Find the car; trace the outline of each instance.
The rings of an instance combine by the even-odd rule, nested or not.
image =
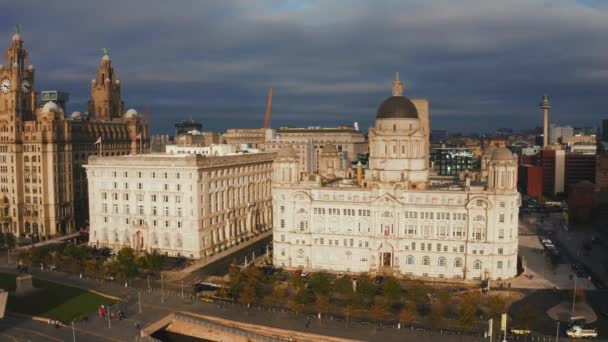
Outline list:
[[[554,244],[548,243],[546,245],[545,243],[545,248],[548,250],[555,250],[556,248],[556,246]]]
[[[302,278],[307,278],[309,275],[309,273],[307,272],[302,272],[301,275]]]
[[[576,273],[577,277],[582,278],[588,278],[591,276],[589,270],[585,267],[584,267],[576,270]]]
[[[511,333],[515,335],[524,335],[522,336],[528,335],[532,332],[531,331],[527,329],[511,329]]]
[[[384,281],[384,277],[379,275],[375,277],[374,280],[374,281],[376,284],[380,284]]]

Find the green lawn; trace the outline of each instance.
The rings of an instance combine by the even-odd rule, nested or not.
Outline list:
[[[15,312],[51,318],[59,320],[65,323],[69,323],[76,318],[96,312],[100,305],[114,304],[113,300],[109,299],[82,289],[66,286],[34,278],[33,283],[34,287],[39,291],[29,296],[19,297],[10,293],[6,310]],[[11,291],[15,291],[15,283],[16,275],[0,273],[0,287]]]

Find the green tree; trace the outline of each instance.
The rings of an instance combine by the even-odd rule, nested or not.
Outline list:
[[[137,261],[139,267],[153,273],[157,273],[161,271],[163,260],[163,256],[158,253],[156,250],[151,253],[145,252],[145,254],[138,258]]]
[[[294,299],[296,302],[305,305],[307,305],[312,303],[312,298],[311,294],[309,290],[305,288],[299,288]]]
[[[269,294],[264,298],[264,302],[268,305],[276,306],[280,306],[282,305],[285,298],[286,291],[284,286],[283,288],[280,283],[275,283],[272,288],[272,292]]]
[[[309,283],[315,295],[320,296],[329,296],[332,287],[330,277],[326,272],[319,272],[313,274],[311,278]]]
[[[353,282],[350,278],[345,276],[340,278],[335,281],[333,286],[334,288],[335,293],[342,299],[349,299],[353,294],[353,286],[352,282]]]
[[[387,277],[384,281],[382,286],[383,288],[383,293],[385,297],[388,301],[389,305],[394,305],[400,302],[402,297],[402,290],[401,285],[398,280],[393,277]]]
[[[506,299],[501,295],[495,295],[497,296],[493,296],[489,297],[487,301],[488,315],[496,321],[498,321],[499,316],[500,317],[502,313],[505,313],[506,307]]]
[[[360,303],[363,305],[367,305],[371,304],[374,299],[377,289],[375,285],[369,278],[364,276],[357,280],[356,292],[357,294],[355,297],[359,299]]]
[[[135,253],[133,249],[129,247],[122,247],[118,252],[116,256],[116,261],[118,269],[118,275],[123,279],[127,280],[133,278],[137,273],[137,269],[136,258]]]

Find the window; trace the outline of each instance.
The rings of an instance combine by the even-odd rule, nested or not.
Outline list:
[[[498,248],[498,254],[501,255],[503,254],[503,248]]]
[[[455,226],[453,229],[453,236],[456,237],[464,237],[464,227],[462,226]]]
[[[505,203],[506,202],[502,201],[500,203],[500,208],[505,208]]]
[[[107,193],[103,192],[102,192],[101,196],[102,194],[102,200],[107,200]]]
[[[285,213],[285,206],[280,206],[280,213]]]
[[[459,248],[460,253],[464,253],[465,249],[465,246],[463,245],[462,244]]]
[[[473,269],[477,270],[481,270],[482,266],[482,265],[481,261],[477,260],[476,260],[473,265]]]
[[[307,227],[307,221],[300,221],[299,223],[299,227],[301,231],[304,231]]]
[[[462,266],[462,259],[460,258],[456,258],[454,261],[454,267],[457,268],[461,268]]]
[[[102,206],[102,211],[103,213],[107,213],[108,211],[108,207],[107,203],[103,203]]]
[[[504,214],[500,214],[499,217],[499,222],[504,223],[505,221],[505,216]]]
[[[139,215],[143,215],[144,213],[144,207],[141,205],[139,205],[137,210],[137,214]]]
[[[152,208],[152,214],[153,216],[157,216],[157,208],[158,207],[154,206]]]
[[[168,203],[169,201],[169,196],[167,195],[163,195],[163,201],[164,203]]]
[[[504,239],[504,229],[499,229],[498,234],[498,238],[500,239]]]
[[[502,269],[503,267],[503,261],[498,261],[497,264],[497,269]]]
[[[143,183],[138,183],[137,188],[137,189],[142,190],[143,188]]]
[[[412,255],[408,255],[406,258],[406,264],[409,265],[413,265],[414,263],[414,257]]]
[[[445,267],[447,264],[446,258],[444,257],[440,257],[438,260],[438,266],[443,267]]]
[[[285,221],[286,220],[282,219],[280,221],[280,226],[281,228],[285,228]]]
[[[424,256],[423,258],[422,265],[426,266],[430,266],[430,258],[428,256]]]
[[[477,206],[482,206],[483,205],[483,201],[481,200],[477,200]]]

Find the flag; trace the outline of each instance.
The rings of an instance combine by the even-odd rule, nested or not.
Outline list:
[[[102,140],[101,135],[94,144],[97,145],[97,144],[101,144]]]

